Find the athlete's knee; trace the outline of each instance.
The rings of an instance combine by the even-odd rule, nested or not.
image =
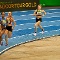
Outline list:
[[[35,24],[35,27],[39,26],[37,25],[39,24]]]
[[[39,27],[42,27],[40,26],[42,25],[38,24]]]
[[[36,23],[34,26],[36,27]]]
[[[4,34],[7,35],[8,34],[8,30],[5,30]]]
[[[10,33],[9,35],[8,33],[8,38],[11,38],[12,37],[12,33]]]

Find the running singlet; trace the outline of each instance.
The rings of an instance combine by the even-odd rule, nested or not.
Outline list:
[[[36,10],[36,12],[37,16],[41,16],[42,14],[42,10]]]
[[[0,24],[4,25],[4,27],[6,23],[6,19],[4,18],[0,18]]]
[[[12,24],[12,21],[8,19],[7,22],[7,24]]]

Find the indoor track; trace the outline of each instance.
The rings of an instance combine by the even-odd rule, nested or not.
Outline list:
[[[42,34],[40,28],[38,28],[37,36],[35,36],[33,35],[34,31],[35,17],[33,16],[32,15],[34,11],[34,10],[20,11],[16,11],[12,13],[15,21],[16,21],[16,25],[17,24],[14,30],[13,31],[12,38],[9,39],[9,45],[7,46],[5,46],[5,41],[2,43],[4,43],[3,46],[0,46],[0,54],[11,48],[16,46],[17,45],[27,42],[37,40],[35,39],[40,39],[53,36],[58,35],[60,35],[60,9],[46,9],[44,10],[48,13],[42,18],[42,23],[41,24],[43,27],[45,31],[44,34]],[[6,14],[7,16],[7,11]]]

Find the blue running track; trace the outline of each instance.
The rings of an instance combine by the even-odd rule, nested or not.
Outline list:
[[[8,40],[9,44],[8,46],[5,46],[5,40],[2,41],[4,41],[3,44],[4,42],[3,46],[0,46],[0,54],[6,51],[11,48],[16,46],[17,45],[27,42],[37,40],[35,39],[40,39],[53,36],[58,35],[60,35],[60,9],[46,9],[44,10],[48,13],[41,19],[43,20],[41,24],[43,27],[45,31],[43,35],[41,32],[41,30],[42,29],[38,28],[37,36],[35,36],[33,35],[34,31],[35,17],[33,16],[32,15],[34,11],[34,10],[20,11],[15,11],[12,13],[15,21],[16,21],[16,25],[17,24],[14,30],[13,31],[12,36],[13,37]],[[7,16],[7,11],[6,14]]]

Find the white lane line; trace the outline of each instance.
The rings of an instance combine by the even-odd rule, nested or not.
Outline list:
[[[42,18],[51,18],[56,17],[60,17],[60,16],[56,16],[46,17],[46,16]],[[14,21],[26,20],[31,20],[29,19],[17,19]],[[35,18],[36,20],[35,16],[34,18],[30,18],[34,20]],[[25,16],[27,15],[23,15],[21,16]]]
[[[15,31],[19,31],[17,30],[12,30]]]
[[[60,16],[51,16],[54,17],[60,17]]]
[[[52,22],[56,22],[54,21],[49,21]]]
[[[21,35],[24,36],[26,35]]]
[[[53,26],[55,25],[50,25],[46,26],[42,26],[44,27],[48,27]]]
[[[59,21],[60,23],[60,20],[56,20]]]
[[[59,21],[60,23],[60,20],[56,20],[54,21],[48,21],[49,22],[55,22]],[[25,23],[28,24],[36,24],[34,23]],[[23,25],[25,24],[18,24],[20,25],[16,25],[16,26]],[[47,22],[47,21],[46,21],[45,21],[42,23]]]
[[[46,12],[47,14],[51,14],[60,13],[60,12],[53,12],[49,13],[51,12]],[[22,16],[33,15],[33,12],[32,14],[22,15],[18,16],[18,17]],[[15,16],[14,14],[13,16]]]
[[[59,13],[60,15],[60,12],[52,12],[55,13]]]
[[[52,13],[46,12],[48,13],[46,14],[54,14]]]
[[[31,20],[31,19],[35,20],[37,18],[33,18],[29,19],[18,19],[14,21],[26,20]],[[42,17],[46,19],[47,18],[59,17],[60,17],[60,16],[54,16],[50,17]]]
[[[49,18],[56,17],[60,17],[60,16],[47,16],[49,17],[45,16],[42,18]],[[23,19],[18,19],[14,21],[24,20],[26,20],[22,18]],[[24,17],[28,15],[20,15],[19,17],[23,16]],[[33,19],[37,19],[35,18],[30,18]],[[27,20],[29,20],[29,19],[25,19]],[[48,13],[51,14],[53,13]],[[31,13],[31,15],[32,15],[32,14]]]
[[[56,22],[60,21],[60,20],[57,20],[53,21],[48,21],[49,22]],[[47,22],[47,21],[46,21],[46,22]]]
[[[47,32],[49,31],[44,31]]]
[[[29,19],[25,19],[23,20],[27,20]]]
[[[44,33],[47,33],[49,31],[44,31]],[[38,32],[41,33],[42,35],[42,32]]]
[[[23,16],[28,16],[26,15],[20,15]]]
[[[49,27],[47,26],[42,26],[45,27]]]
[[[58,30],[53,30],[56,31],[60,31]]]
[[[43,39],[45,38],[47,37],[43,37]]]
[[[50,10],[60,10],[60,9],[47,9]]]
[[[12,37],[15,38],[17,37]]]
[[[35,18],[30,18],[33,19],[37,19]]]
[[[56,35],[51,35],[54,36]]]
[[[55,26],[53,25],[48,25],[51,26]]]
[[[58,30],[60,30],[59,28]]]
[[[18,29],[18,31],[21,30],[23,29]]]
[[[9,38],[11,39],[18,38],[16,37],[20,38],[27,35],[26,33],[25,35],[15,37]],[[57,31],[60,31],[60,29],[56,30],[53,30],[49,32]],[[44,31],[45,34],[47,32],[48,34],[49,31]],[[32,34],[28,34],[29,35],[33,35],[35,33],[30,33]],[[43,32],[38,32],[41,33]],[[3,49],[3,51],[4,51],[4,50]]]
[[[33,28],[29,28],[27,29],[31,29]]]
[[[32,15],[34,14],[30,14],[28,15]]]
[[[49,12],[49,11],[45,13],[50,14],[60,13],[60,12]]]
[[[31,35],[33,34],[28,34]]]
[[[12,30],[14,31],[25,30],[26,28],[24,28],[24,29]],[[50,25],[46,26],[42,26],[46,28],[46,27],[50,27],[55,25]],[[27,28],[27,29],[33,29],[35,27],[31,28]],[[56,25],[56,26],[60,26],[60,25]]]
[[[51,17],[42,17],[45,18],[53,18]]]
[[[23,24],[18,24],[21,25],[25,25]]]
[[[25,29],[20,29],[16,30],[12,30],[14,31],[18,31],[23,30]]]
[[[36,23],[28,23],[24,24],[20,24],[15,26],[25,25],[30,24],[32,25],[33,24],[34,25]]]
[[[18,21],[23,20],[21,21],[26,20],[30,20],[28,19],[18,19],[13,21]]]

